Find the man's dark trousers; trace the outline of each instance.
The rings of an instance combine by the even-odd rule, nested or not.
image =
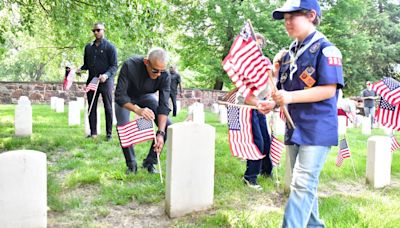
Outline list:
[[[89,122],[91,131],[91,135],[96,135],[98,134],[97,129],[97,107],[98,99],[101,93],[105,111],[106,123],[106,132],[107,136],[111,136],[112,134],[112,123],[113,119],[112,102],[112,98],[113,84],[111,83],[100,83],[97,90],[96,95],[94,98],[93,106],[89,115]],[[94,95],[94,91],[90,91],[87,93],[88,101],[88,109],[89,109]]]
[[[154,94],[146,94],[136,99],[132,99],[132,103],[137,105],[142,108],[146,107],[151,109],[154,113],[156,118],[154,119],[156,125],[158,126],[158,122],[157,113],[158,102]],[[132,112],[120,106],[116,102],[115,109],[117,121],[117,126],[124,125],[130,121],[130,113]],[[132,168],[133,165],[136,165],[136,160],[135,156],[134,147],[133,146],[126,148],[122,148],[126,162],[127,167]],[[153,141],[149,150],[149,152],[144,162],[143,166],[146,167],[153,164],[157,164],[157,155],[153,148],[155,142]],[[165,131],[171,123],[171,122],[168,118]],[[167,137],[167,130],[164,138],[164,143],[166,143]]]

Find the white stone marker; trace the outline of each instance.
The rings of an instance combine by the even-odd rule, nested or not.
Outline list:
[[[117,125],[117,120],[115,112],[115,102],[112,102],[112,106],[113,118],[113,125]]]
[[[286,149],[286,156],[285,167],[284,184],[284,192],[286,193],[290,193],[290,188],[292,177],[293,170],[292,169],[290,162],[288,149]]]
[[[69,126],[76,125],[80,125],[80,109],[78,101],[71,101],[69,102],[68,117],[68,122]]]
[[[227,113],[227,109],[225,105],[219,105],[219,119],[221,124],[227,124],[227,117],[228,119]]]
[[[21,227],[47,227],[47,171],[46,154],[41,152],[29,150],[19,150],[0,153],[0,226],[8,228]]]
[[[182,101],[178,100],[176,102],[176,108],[177,106],[176,113],[178,115],[181,109],[181,102]]]
[[[367,149],[368,153],[367,152],[366,175],[366,182],[375,188],[381,188],[390,185],[391,177],[391,162],[392,158],[391,147],[391,141],[390,137],[384,136],[373,136],[368,139]]]
[[[195,108],[193,112],[193,122],[201,124],[204,124],[205,122],[205,114],[203,110],[204,109],[199,108]]]
[[[85,101],[84,97],[78,97],[76,98],[79,106],[79,109],[82,110],[85,108]]]
[[[211,109],[212,112],[215,113],[219,113],[219,105],[217,103],[213,103]]]
[[[89,109],[85,108],[85,118],[84,116],[85,122],[85,135],[90,135],[91,133],[89,122],[88,110]],[[101,130],[100,128],[101,126],[100,111],[98,107],[97,112],[97,135],[100,135],[101,134]]]
[[[209,208],[213,205],[214,181],[214,168],[215,146],[215,128],[207,124],[199,124],[191,122],[182,122],[168,126],[167,154],[166,175],[166,212],[170,218],[178,217],[196,211],[204,210]]]
[[[371,119],[368,117],[363,117],[362,122],[362,134],[365,135],[370,135],[371,133]]]
[[[58,98],[56,102],[56,112],[59,113],[63,113],[64,111],[64,99],[60,98]]]
[[[53,97],[49,98],[52,99],[50,101],[50,105],[52,110],[56,110],[56,105],[58,97],[51,96]]]
[[[273,112],[273,117],[274,123],[273,121],[272,129],[275,135],[284,135],[285,133],[285,127],[286,129],[285,123],[280,117],[280,113],[279,111],[277,112]]]
[[[18,136],[31,136],[32,134],[32,110],[31,103],[28,98],[29,97],[23,96],[21,96],[18,101],[18,103],[15,109],[14,125],[15,131],[15,135]]]
[[[347,126],[346,127],[347,123],[347,117],[345,116],[340,115],[339,117],[338,115],[338,134],[340,135],[344,135],[346,134]]]

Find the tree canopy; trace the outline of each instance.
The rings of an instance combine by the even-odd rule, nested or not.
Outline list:
[[[256,31],[267,37],[268,44],[264,51],[267,57],[272,58],[281,48],[287,48],[291,41],[286,34],[282,21],[274,21],[271,16],[272,11],[283,4],[283,1],[271,0],[103,0],[96,1],[79,0],[3,0],[0,4],[0,72],[3,80],[26,81],[60,81],[65,64],[69,61],[78,68],[82,63],[84,45],[94,40],[90,29],[94,22],[101,21],[106,24],[106,37],[117,46],[119,63],[136,54],[144,55],[151,46],[160,46],[166,48],[172,57],[174,63],[183,74],[185,86],[220,89],[233,86],[229,79],[222,69],[221,62],[245,20],[250,19]],[[345,94],[355,94],[363,88],[366,80],[374,81],[386,76],[399,77],[395,70],[400,65],[400,5],[392,0],[322,0],[323,19],[319,29],[342,51],[346,86]]]

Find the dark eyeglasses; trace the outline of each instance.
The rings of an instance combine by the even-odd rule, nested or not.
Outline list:
[[[103,29],[92,29],[92,32],[95,33],[95,32],[99,32]]]
[[[167,72],[165,70],[161,70],[153,68],[151,63],[149,60],[149,65],[151,68],[151,72],[154,74],[162,73]]]

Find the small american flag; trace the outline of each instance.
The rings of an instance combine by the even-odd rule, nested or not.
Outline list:
[[[339,148],[338,155],[336,161],[336,166],[340,167],[342,164],[344,159],[349,158],[351,157],[350,150],[347,143],[346,139],[345,138],[341,140],[340,140],[339,144]]]
[[[280,162],[280,160],[282,156],[283,150],[285,147],[284,143],[282,142],[273,135],[272,136],[271,144],[270,155],[271,161],[273,166],[278,166]]]
[[[134,144],[135,144],[149,140],[153,140],[155,137],[155,135],[153,127],[153,121],[144,119],[145,118],[140,118],[121,126],[117,126],[117,130],[121,145],[124,148],[126,148]]]
[[[392,136],[391,139],[391,151],[392,153],[396,150],[400,148],[400,145],[395,136]]]
[[[257,95],[266,90],[268,85],[268,71],[272,68],[270,61],[264,57],[252,35],[249,23],[245,23],[245,25],[242,29],[241,33],[236,37],[227,56],[225,58],[222,64],[224,69],[232,81],[243,95],[245,97],[250,94]]]
[[[400,102],[400,83],[392,78],[386,77],[384,79],[377,82],[372,85],[372,89],[379,95],[383,97],[388,103],[394,106],[398,105]]]
[[[381,97],[379,105],[377,110],[375,114],[375,119],[385,127],[399,131],[400,129],[400,105],[396,106],[394,106],[389,103],[382,97]]]
[[[94,77],[86,87],[85,92],[94,91],[96,91],[99,83],[99,79],[96,77]]]
[[[228,115],[228,128],[229,126],[228,136],[230,145],[230,149],[233,156],[248,160],[257,160],[262,159],[266,155],[262,155],[257,146],[255,145],[252,133],[252,126],[251,122],[252,114],[252,108],[240,107],[229,106],[227,111]]]

